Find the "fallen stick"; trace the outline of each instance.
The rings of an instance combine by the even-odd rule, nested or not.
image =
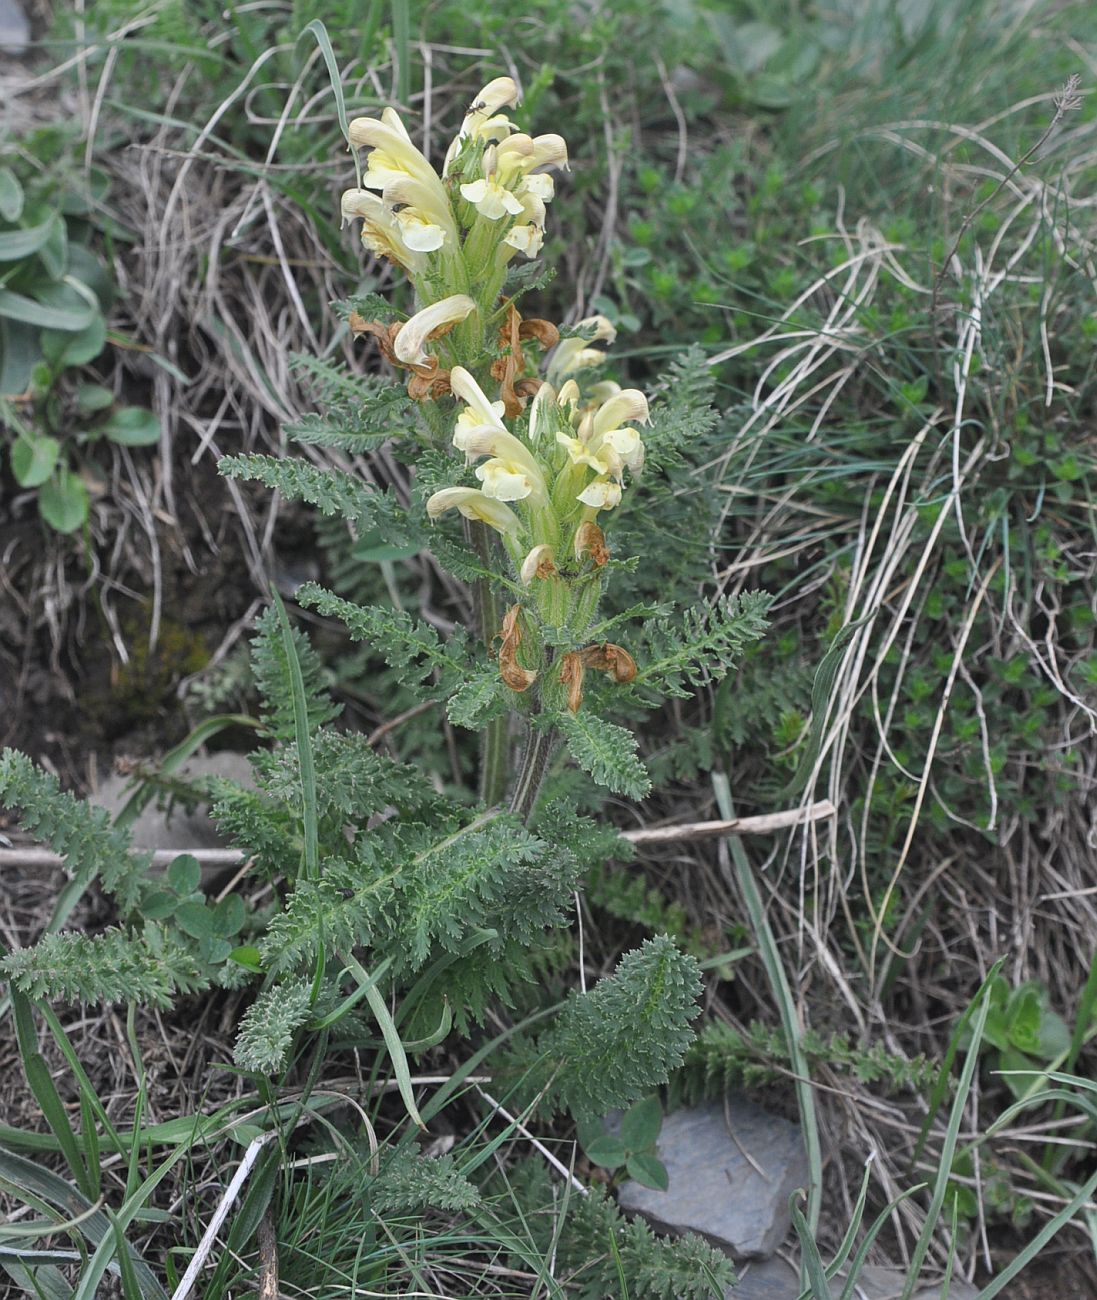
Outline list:
[[[762,835],[834,817],[837,808],[828,800],[820,800],[804,808],[724,820],[689,822],[622,832],[620,837],[633,845],[646,846],[714,838],[730,835]],[[183,854],[194,857],[203,867],[234,867],[243,864],[247,855],[235,849],[182,848],[174,850],[157,850],[152,853],[153,865],[164,867]],[[65,866],[65,858],[47,849],[29,847],[0,849],[0,867],[61,868]]]

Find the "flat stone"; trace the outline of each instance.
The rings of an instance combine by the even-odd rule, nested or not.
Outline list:
[[[789,1198],[795,1190],[808,1184],[808,1169],[800,1128],[742,1098],[729,1096],[725,1102],[678,1110],[665,1119],[658,1143],[658,1154],[669,1174],[669,1189],[662,1193],[629,1180],[619,1190],[619,1202],[624,1211],[644,1216],[657,1231],[673,1233],[696,1232],[740,1261],[770,1256],[784,1240],[790,1228]]]
[[[169,812],[158,808],[155,798],[142,811],[130,829],[135,848],[145,850],[176,850],[217,848],[226,846],[205,808],[189,810],[177,803]],[[255,786],[251,767],[245,755],[227,751],[194,756],[179,771],[180,777],[192,779],[213,776],[225,777],[250,787]],[[91,802],[107,809],[113,816],[120,812],[132,793],[132,778],[110,773],[90,797]]]
[[[12,55],[23,54],[28,47],[31,33],[29,21],[20,6],[13,0],[0,0],[0,53]]]
[[[796,1300],[801,1292],[797,1269],[779,1256],[761,1262],[745,1264],[741,1271],[739,1284],[725,1293],[725,1300]],[[854,1300],[899,1300],[905,1283],[905,1275],[898,1269],[869,1265],[862,1269],[854,1289]],[[976,1300],[978,1289],[966,1282],[954,1279],[949,1286],[948,1300]],[[941,1287],[937,1285],[920,1286],[911,1300],[941,1300]],[[831,1280],[831,1295],[836,1298],[840,1296],[845,1283],[845,1276]]]

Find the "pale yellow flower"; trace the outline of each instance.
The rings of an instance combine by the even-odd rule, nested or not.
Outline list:
[[[409,365],[425,365],[429,358],[425,346],[430,338],[464,320],[476,309],[476,304],[469,296],[457,294],[443,299],[418,312],[402,325],[395,339],[394,350],[399,360]]]
[[[520,579],[524,586],[529,586],[535,577],[547,577],[552,575],[555,571],[554,553],[552,547],[546,544],[541,544],[532,548],[525,558],[520,568]]]
[[[503,534],[517,534],[521,528],[521,523],[517,515],[507,506],[500,501],[491,499],[478,489],[467,487],[451,487],[435,492],[425,504],[429,518],[435,519],[450,509],[456,509],[466,518],[482,521]]]
[[[514,216],[521,215],[524,210],[522,202],[516,195],[493,180],[480,179],[460,186],[461,195],[476,208],[477,212],[490,220],[498,220],[507,215]]]
[[[544,235],[543,227],[530,223],[520,225],[516,225],[504,236],[503,243],[511,248],[521,252],[529,259],[535,258],[542,248]]]
[[[361,235],[363,245],[376,256],[387,258],[397,263],[413,274],[418,273],[423,267],[423,259],[420,253],[405,242],[401,229],[394,216],[382,200],[368,190],[351,189],[342,194],[341,211],[344,220],[359,218],[363,220]]]
[[[596,510],[615,508],[621,500],[622,492],[621,485],[611,478],[600,477],[592,481],[577,497],[580,502]]]
[[[482,491],[485,496],[500,501],[516,501],[543,494],[543,480],[538,472],[531,473],[527,462],[494,458],[477,467],[476,476],[483,485]]]
[[[551,355],[547,369],[547,375],[551,383],[558,384],[562,378],[588,366],[601,364],[605,359],[605,353],[589,345],[594,342],[614,343],[616,336],[616,328],[604,315],[595,315],[577,322],[577,328],[594,328],[593,336],[588,340],[581,338],[569,338],[561,340]]]

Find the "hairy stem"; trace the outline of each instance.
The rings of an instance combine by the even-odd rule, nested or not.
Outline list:
[[[504,716],[490,721],[480,735],[480,798],[489,808],[501,802],[506,792],[508,757],[508,717]],[[501,618],[496,594],[486,579],[477,579],[472,591],[476,624],[482,641],[490,653],[493,640],[500,628]],[[475,551],[483,569],[489,570],[491,566],[491,539],[486,525],[479,521],[466,520],[466,536]]]
[[[531,728],[510,807],[511,813],[525,823],[532,813],[545,776],[548,764],[557,741],[557,734],[554,729],[544,730]]]

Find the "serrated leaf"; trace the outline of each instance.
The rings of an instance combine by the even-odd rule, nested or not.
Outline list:
[[[589,1147],[585,1148],[585,1153],[591,1162],[603,1168],[614,1170],[625,1164],[628,1154],[626,1147],[621,1139],[611,1134],[605,1133],[594,1140]]]
[[[87,489],[81,479],[66,467],[62,466],[54,477],[41,486],[37,498],[39,511],[44,521],[57,531],[63,533],[71,533],[82,527],[88,517],[90,501]]]
[[[644,766],[637,756],[637,741],[632,733],[591,713],[581,710],[576,714],[562,714],[556,721],[572,756],[583,770],[612,792],[641,800],[651,790],[651,781]]]
[[[197,890],[201,882],[201,867],[196,857],[190,854],[180,854],[172,860],[167,871],[167,882],[178,897],[185,898]]]
[[[14,476],[19,485],[27,488],[40,486],[49,479],[58,460],[60,445],[56,439],[45,435],[31,435],[21,434],[11,447],[11,463]]]
[[[487,722],[506,711],[507,703],[496,665],[485,665],[481,671],[475,672],[457,688],[447,705],[447,713],[451,722],[466,729],[478,730]]]
[[[626,1171],[631,1179],[647,1187],[665,1192],[669,1186],[669,1176],[666,1167],[655,1155],[644,1152],[630,1154],[626,1162]]]
[[[663,1120],[662,1105],[657,1097],[649,1097],[638,1102],[625,1113],[621,1120],[620,1135],[630,1152],[639,1152],[644,1151],[655,1144],[662,1126]]]
[[[131,447],[156,445],[160,440],[163,428],[159,419],[151,410],[139,407],[122,407],[113,413],[101,427],[101,432],[109,439],[117,444]]]

